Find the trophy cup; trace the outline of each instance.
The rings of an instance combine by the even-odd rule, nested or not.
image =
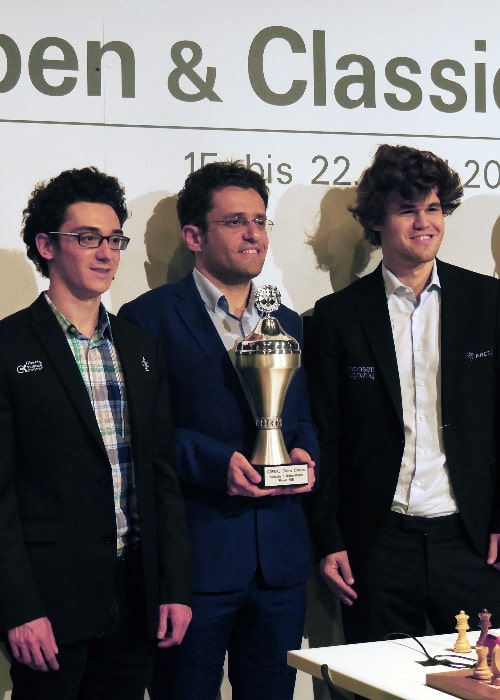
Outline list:
[[[258,432],[250,462],[263,478],[259,486],[263,488],[271,488],[304,485],[308,483],[308,464],[293,464],[287,451],[281,430],[282,424],[281,414],[288,387],[301,362],[301,353],[298,341],[285,333],[277,319],[270,315],[280,307],[281,296],[277,288],[271,285],[265,285],[259,289],[256,295],[255,306],[260,312],[265,314],[259,321],[253,332],[235,346],[236,366],[242,379],[242,384],[253,411]]]

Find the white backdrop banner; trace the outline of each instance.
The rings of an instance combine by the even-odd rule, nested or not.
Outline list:
[[[405,143],[437,152],[459,171],[465,185],[466,201],[450,221],[441,257],[492,275],[496,268],[500,182],[500,44],[497,39],[500,9],[496,0],[469,2],[377,2],[326,0],[200,2],[173,5],[160,0],[50,0],[5,0],[0,9],[0,126],[2,138],[0,263],[6,288],[0,310],[2,315],[28,303],[42,284],[25,261],[19,235],[21,213],[35,182],[55,175],[63,169],[93,164],[120,178],[127,190],[132,216],[125,229],[133,239],[107,303],[114,307],[148,288],[180,276],[188,264],[180,248],[174,197],[189,172],[210,160],[239,158],[264,174],[271,189],[269,216],[276,221],[262,281],[278,284],[286,302],[301,312],[308,311],[319,296],[344,286],[376,260],[344,206],[352,200],[355,182],[380,143]]]

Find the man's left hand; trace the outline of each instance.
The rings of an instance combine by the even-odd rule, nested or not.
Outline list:
[[[274,490],[273,495],[288,495],[305,493],[309,492],[313,488],[315,481],[315,463],[311,458],[309,454],[305,449],[296,447],[292,449],[289,454],[292,462],[292,464],[308,464],[308,482],[306,485],[291,487],[278,488]]]

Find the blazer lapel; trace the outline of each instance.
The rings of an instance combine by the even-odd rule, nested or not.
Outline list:
[[[99,443],[104,451],[105,449],[88,393],[68,343],[52,311],[41,294],[31,307],[32,317],[32,330],[45,351],[55,373],[66,389],[68,399],[73,405],[90,432]]]
[[[145,355],[143,348],[137,338],[137,333],[131,336],[129,331],[125,331],[116,316],[109,314],[113,337],[113,341],[118,355],[124,378],[128,412],[130,424],[134,426],[134,431],[138,430],[142,424],[140,412],[145,400],[144,377],[149,368],[151,361],[156,359]],[[135,447],[133,440],[131,447]]]
[[[469,304],[467,297],[462,299],[462,295],[466,295],[468,287],[460,284],[456,268],[438,260],[437,267],[441,287],[440,340],[441,345],[440,354],[442,415],[450,417],[455,411],[457,407],[454,402],[454,389],[457,370],[457,349],[461,345],[460,340],[463,334],[463,315],[456,310],[468,308]]]
[[[380,265],[374,272],[361,279],[355,288],[357,292],[355,300],[359,316],[366,335],[367,340],[374,354],[380,375],[387,388],[399,418],[403,427],[403,420],[402,402],[398,368],[387,302]]]
[[[208,313],[196,287],[192,274],[190,274],[180,283],[176,291],[176,299],[175,306],[180,322],[198,345],[216,371],[224,375],[229,371],[237,375],[228,353]]]

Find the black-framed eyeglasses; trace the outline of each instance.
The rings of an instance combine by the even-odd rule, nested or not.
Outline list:
[[[249,219],[242,215],[236,215],[224,218],[223,220],[217,220],[207,221],[207,224],[221,224],[232,230],[238,230],[242,228],[247,227],[250,223],[254,223],[260,231],[270,230],[275,223],[263,216],[257,216],[252,219]]]
[[[53,235],[69,236],[77,238],[79,245],[85,248],[99,248],[105,239],[108,243],[110,249],[123,251],[127,248],[130,238],[125,236],[122,234],[112,234],[108,236],[103,236],[100,234],[92,231],[70,232],[55,232],[53,231],[48,234]]]

